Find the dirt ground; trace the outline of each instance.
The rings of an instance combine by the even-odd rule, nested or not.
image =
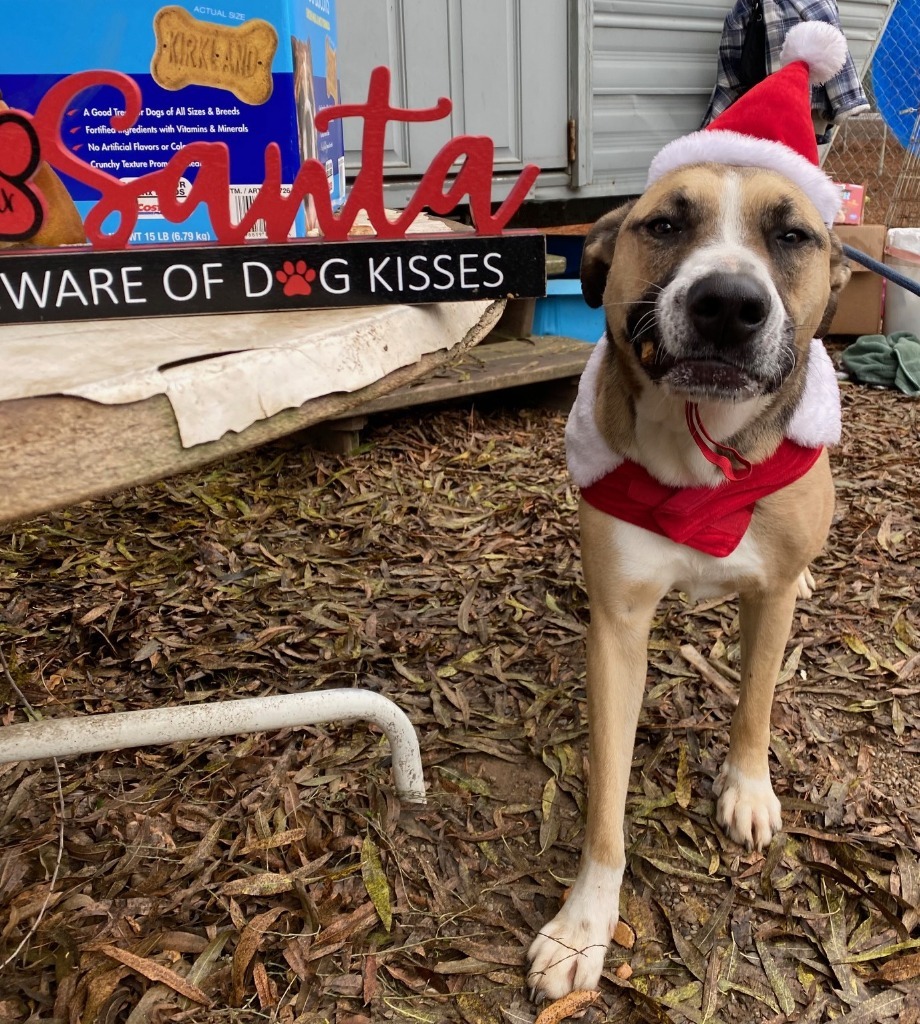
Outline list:
[[[523,948],[557,906],[574,873],[585,805],[584,599],[575,526],[576,499],[564,470],[562,417],[541,411],[454,411],[396,417],[375,426],[360,453],[344,459],[280,444],[193,474],[44,516],[0,533],[0,725],[27,720],[26,700],[36,715],[86,714],[338,686],[364,686],[392,697],[407,711],[419,732],[430,796],[425,810],[401,809],[393,794],[386,742],[372,726],[323,727],[143,749],[0,766],[0,1022],[84,1023],[204,1022],[528,1024],[536,1015],[523,987]],[[919,1021],[920,979],[920,618],[915,597],[920,570],[920,405],[897,394],[844,385],[845,443],[832,455],[839,503],[830,547],[814,568],[819,590],[798,607],[774,711],[773,773],[786,827],[763,856],[738,849],[713,822],[712,780],[725,752],[739,658],[735,603],[667,600],[656,622],[628,806],[628,869],[620,907],[634,944],[615,946],[587,1022]]]

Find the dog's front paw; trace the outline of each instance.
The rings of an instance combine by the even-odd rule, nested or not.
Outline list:
[[[775,795],[768,773],[760,778],[750,776],[725,763],[713,787],[718,796],[717,819],[734,841],[749,848],[762,849],[768,846],[774,834],[780,831],[782,827],[780,802]]]
[[[552,1000],[561,998],[572,991],[597,988],[611,936],[617,921],[617,914],[610,917],[599,913],[576,918],[564,909],[541,930],[531,945],[527,955],[530,962],[528,981],[534,1000],[538,1002],[544,998]]]
[[[560,999],[571,991],[597,988],[608,947],[618,920],[619,893],[623,871],[589,865],[583,868],[568,899],[558,914],[539,932],[528,952],[529,963],[528,982],[535,1001]]]
[[[816,584],[813,576],[808,567],[806,567],[799,576],[797,582],[797,590],[799,598],[804,599],[811,599],[816,588]]]

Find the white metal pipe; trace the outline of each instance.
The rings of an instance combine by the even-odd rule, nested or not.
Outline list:
[[[359,689],[332,689],[319,691],[146,710],[52,719],[0,728],[0,763],[66,756],[152,744],[169,743],[341,721],[367,720],[379,726],[390,742],[396,791],[403,801],[425,804],[426,797],[419,746],[414,728],[405,713],[391,700],[375,692]]]

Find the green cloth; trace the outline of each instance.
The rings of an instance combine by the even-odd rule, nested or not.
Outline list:
[[[842,365],[858,382],[895,388],[910,396],[920,396],[920,339],[911,332],[895,332],[889,336],[879,335],[864,335],[842,352]]]

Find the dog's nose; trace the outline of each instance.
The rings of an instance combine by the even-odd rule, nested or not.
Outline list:
[[[687,307],[689,318],[703,339],[721,346],[737,346],[749,342],[766,321],[770,307],[769,295],[761,284],[750,275],[739,273],[711,273],[696,281],[689,289],[687,295]]]

